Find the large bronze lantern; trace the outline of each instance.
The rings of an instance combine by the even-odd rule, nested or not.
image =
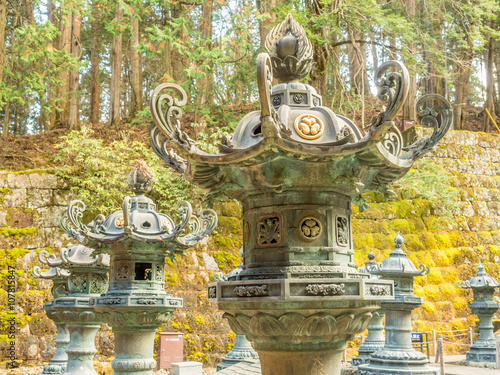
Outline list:
[[[247,114],[240,122],[233,136],[222,139],[218,154],[209,154],[197,148],[194,141],[182,130],[179,121],[188,98],[182,87],[168,83],[160,85],[153,91],[151,109],[155,123],[150,132],[150,144],[167,165],[182,173],[186,179],[208,190],[208,200],[213,201],[230,198],[241,201],[243,210],[243,268],[237,276],[209,285],[208,294],[211,301],[217,302],[234,331],[253,341],[260,358],[263,375],[318,374],[339,374],[341,355],[347,341],[366,328],[372,318],[372,312],[380,308],[380,301],[392,299],[394,295],[393,281],[370,279],[369,275],[357,271],[353,261],[351,202],[355,203],[363,210],[368,208],[360,194],[372,191],[389,193],[388,184],[405,175],[416,159],[432,148],[445,134],[451,123],[451,109],[445,99],[436,95],[424,97],[417,102],[417,111],[424,116],[421,123],[433,126],[434,132],[402,150],[402,138],[393,121],[408,93],[408,73],[403,65],[394,61],[385,62],[375,74],[380,97],[388,103],[363,132],[349,119],[322,105],[322,99],[311,86],[298,81],[309,74],[312,66],[312,45],[301,26],[290,16],[270,31],[266,44],[267,53],[261,53],[257,59],[257,77],[261,109]],[[181,156],[168,149],[174,143]],[[273,76],[283,82],[273,86]],[[440,104],[424,108],[431,100]]]

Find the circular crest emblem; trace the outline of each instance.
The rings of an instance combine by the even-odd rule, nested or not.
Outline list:
[[[304,114],[297,117],[294,123],[294,127],[298,135],[303,138],[308,140],[317,139],[324,133],[325,127],[322,121],[317,117],[313,115],[309,114]]]
[[[320,235],[322,230],[321,224],[319,220],[315,218],[311,217],[305,217],[301,222],[299,228],[302,235],[302,236],[308,240],[313,240],[317,239]]]
[[[124,227],[124,217],[122,216],[120,216],[115,219],[115,223],[114,223],[116,228],[120,229]]]

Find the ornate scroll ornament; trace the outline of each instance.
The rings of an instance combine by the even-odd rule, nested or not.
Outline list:
[[[403,139],[401,133],[397,127],[393,126],[385,135],[382,141],[382,144],[387,151],[395,156],[399,156],[401,153],[403,145]]]
[[[394,119],[404,103],[408,94],[408,89],[409,74],[406,68],[401,62],[390,60],[380,66],[375,75],[375,84],[378,90],[378,98],[387,102],[387,105],[382,107],[381,111],[377,115],[373,117],[371,123],[368,128],[368,132],[372,133],[383,124]]]
[[[71,237],[80,242],[84,242],[84,237],[76,231],[75,230],[72,226],[72,222],[69,218],[68,211],[66,210],[61,213],[61,214],[59,218],[59,224],[62,229]],[[82,201],[81,204],[83,204],[83,211],[85,208],[85,206]]]
[[[70,202],[70,203],[67,209],[67,215],[70,223],[80,232],[86,234],[89,232],[89,228],[81,223],[80,220],[83,216],[83,212],[85,211],[86,207],[84,203],[80,200],[74,200]]]
[[[341,295],[345,293],[345,284],[341,283],[343,284],[311,284],[307,285],[306,290],[307,293],[311,295]]]
[[[305,77],[310,71],[313,65],[313,50],[311,42],[307,38],[305,31],[298,22],[294,20],[290,13],[285,20],[273,28],[269,33],[266,39],[265,47],[271,56],[272,69],[275,77],[282,81],[289,81],[298,80]]]
[[[263,296],[267,296],[269,292],[268,291],[268,286],[266,285],[262,285],[260,286],[238,286],[234,288],[234,293],[239,296],[242,297],[250,297]]]
[[[188,247],[194,246],[197,242],[208,235],[215,227],[217,225],[218,219],[217,215],[215,211],[211,209],[202,209],[199,214],[199,218],[191,215],[188,225],[188,234],[182,237],[178,237],[176,240],[180,245]]]
[[[430,272],[430,268],[427,266],[423,264],[420,264],[419,267],[420,272],[419,275],[424,276],[428,274]]]
[[[183,173],[186,171],[187,165],[187,160],[176,154],[173,150],[169,150],[167,147],[170,138],[166,137],[155,125],[151,125],[149,133],[149,139],[151,147],[156,154],[165,162],[164,166],[168,166],[178,172]]]
[[[161,132],[179,146],[189,152],[194,152],[199,151],[195,146],[195,141],[180,129],[180,123],[178,119],[182,117],[182,112],[181,108],[187,103],[187,94],[179,85],[171,83],[162,83],[153,92],[150,105],[151,111],[155,124]],[[180,99],[165,92],[171,90],[180,96]],[[164,105],[166,108],[165,113],[162,108]]]
[[[406,159],[415,159],[420,157],[424,154],[432,149],[444,136],[448,131],[450,129],[453,118],[453,113],[450,103],[443,97],[437,94],[429,94],[424,96],[423,96],[417,101],[416,106],[417,113],[422,116],[421,123],[424,126],[433,128],[433,131],[430,137],[427,135],[408,146],[402,149],[408,152],[403,157]],[[423,107],[425,103],[429,104],[424,108]]]

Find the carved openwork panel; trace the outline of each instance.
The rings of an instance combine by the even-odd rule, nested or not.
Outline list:
[[[322,231],[322,227],[321,222],[317,219],[313,217],[305,217],[301,222],[299,228],[302,237],[308,240],[313,240],[317,239],[320,235]]]
[[[282,222],[280,214],[273,214],[271,215],[266,215],[259,217],[257,227],[257,241],[260,246],[276,246],[281,243],[282,235]]]
[[[88,282],[87,279],[87,274],[76,274],[72,276],[71,276],[69,280],[70,293],[87,293]]]
[[[130,270],[129,265],[128,263],[118,263],[116,267],[116,279],[119,280],[124,280],[128,279]]]
[[[163,265],[156,265],[155,278],[156,281],[163,281],[164,274],[163,269]]]
[[[350,233],[349,230],[349,219],[346,217],[340,215],[336,217],[336,227],[337,241],[338,245],[343,246],[348,246],[349,244]]]
[[[90,293],[97,294],[102,294],[107,292],[108,286],[108,279],[106,275],[94,274],[93,276],[92,274]]]

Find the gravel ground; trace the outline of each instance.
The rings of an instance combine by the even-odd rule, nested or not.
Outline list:
[[[31,366],[29,367],[20,367],[16,369],[10,370],[0,369],[0,374],[11,375],[36,375],[40,374],[43,370],[43,366]],[[153,375],[169,375],[172,373],[168,370],[163,370],[153,371]],[[211,375],[216,373],[215,369],[206,368],[208,369],[203,369],[203,375]],[[99,375],[103,373],[98,371]]]

